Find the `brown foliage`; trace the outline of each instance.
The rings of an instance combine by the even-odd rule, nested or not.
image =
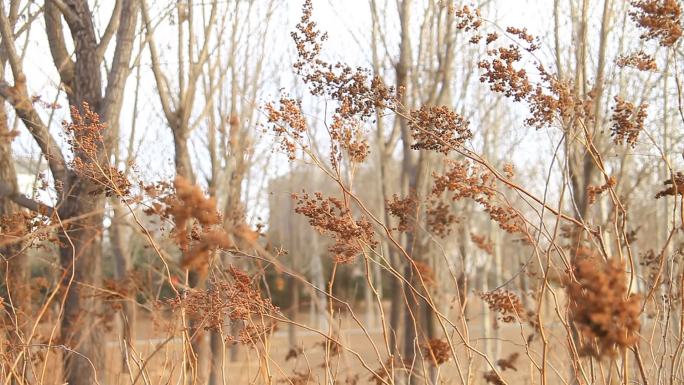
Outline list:
[[[480,296],[488,305],[491,310],[501,314],[500,319],[506,323],[510,323],[526,319],[527,313],[518,295],[511,291],[504,289],[499,289],[489,292],[481,293]]]
[[[414,143],[410,148],[417,149],[422,149],[435,151],[447,154],[451,151],[459,147],[466,141],[472,138],[472,132],[468,129],[469,123],[464,117],[457,114],[446,106],[433,106],[435,107],[422,106],[420,109],[411,111],[410,118],[408,123],[413,135]]]
[[[497,201],[496,177],[490,172],[471,165],[469,162],[446,161],[450,167],[444,175],[433,174],[434,182],[431,195],[438,198],[446,192],[451,193],[451,199],[455,201],[467,198],[477,202],[487,212],[491,219],[498,223],[500,228],[511,233],[524,231],[524,223],[522,217],[505,201],[501,202]]]
[[[67,142],[71,147],[73,158],[70,165],[72,170],[80,177],[91,181],[95,188],[90,194],[97,195],[104,192],[108,196],[127,197],[130,193],[131,183],[123,173],[108,163],[108,159],[101,156],[101,150],[104,144],[102,133],[107,126],[100,121],[99,115],[91,109],[88,103],[84,102],[82,106],[83,113],[75,106],[71,106],[71,122],[63,122],[63,129],[67,136]]]
[[[195,270],[202,276],[206,276],[209,268],[211,253],[218,249],[227,249],[234,246],[229,234],[226,230],[222,228],[221,217],[216,208],[216,200],[212,197],[206,197],[201,188],[179,175],[173,182],[174,193],[164,197],[150,209],[147,213],[156,213],[165,218],[171,218],[174,224],[173,235],[174,239],[184,253],[180,264],[183,268]],[[148,188],[147,191],[156,194],[153,188]]]
[[[620,67],[632,67],[637,69],[641,71],[657,71],[657,65],[654,58],[642,51],[641,51],[624,56],[619,56],[615,63]]]
[[[515,365],[517,360],[519,357],[519,353],[517,352],[513,352],[506,358],[497,360],[496,363],[501,369],[503,371],[510,369],[514,371],[518,371]]]
[[[682,35],[681,17],[682,13],[682,8],[680,2],[676,0],[640,0],[631,2],[632,9],[630,10],[629,14],[633,21],[640,27],[646,30],[640,37],[644,40],[648,40],[657,39],[661,46],[669,47],[674,46]]]
[[[589,204],[592,204],[596,202],[597,197],[607,190],[616,186],[617,182],[617,178],[611,176],[608,181],[604,184],[600,186],[589,185],[587,188],[587,192],[588,200]]]
[[[428,360],[434,366],[438,366],[443,364],[449,361],[452,357],[451,352],[451,348],[449,344],[446,340],[434,338],[429,340],[422,345],[424,352],[425,360]]]
[[[405,198],[400,198],[397,194],[393,194],[392,200],[387,200],[386,204],[388,212],[393,216],[399,219],[399,223],[395,230],[403,232],[412,230],[412,222],[415,218],[417,213],[417,201],[415,195],[412,195]]]
[[[259,291],[252,282],[252,278],[244,272],[232,266],[226,271],[231,279],[224,279],[212,278],[210,289],[201,290],[193,289],[171,301],[172,309],[184,308],[191,317],[198,320],[198,324],[207,330],[221,331],[226,319],[248,321],[253,317],[258,318],[264,315],[272,315],[279,311],[269,300],[262,297]],[[243,330],[239,340],[245,343],[252,343],[257,339],[259,334],[273,327],[269,324],[263,329],[252,325],[252,329]]]
[[[324,197],[322,193],[317,192],[312,196],[307,193],[301,194],[293,194],[296,204],[295,212],[303,215],[309,219],[309,224],[322,233],[330,235],[334,240],[334,244],[328,248],[338,263],[348,263],[354,260],[363,250],[364,246],[375,247],[378,243],[374,238],[374,232],[370,223],[366,218],[354,219],[351,212],[340,199],[332,197]]]
[[[470,236],[473,243],[480,249],[486,252],[487,254],[492,255],[493,251],[494,245],[490,238],[484,237],[486,236],[481,236],[471,232]]]
[[[311,20],[313,6],[311,0],[305,0],[302,11],[302,17],[296,28],[291,34],[297,49],[298,59],[293,66],[296,72],[310,88],[310,93],[315,96],[327,96],[340,103],[335,112],[345,117],[356,115],[360,120],[365,120],[375,115],[376,109],[394,105],[395,101],[395,92],[393,88],[385,86],[381,78],[377,76],[372,76],[369,70],[362,68],[354,68],[342,63],[328,63],[320,58],[322,43],[327,39],[327,35],[320,32],[316,27],[316,23]]]
[[[275,107],[270,103],[266,105],[266,110],[268,117],[268,121],[274,133],[280,140],[281,149],[287,154],[290,160],[296,159],[296,143],[300,142],[304,137],[307,126],[306,121],[301,111],[301,103],[291,98],[281,98],[278,108]]]
[[[639,295],[629,293],[627,277],[624,271],[624,264],[615,259],[604,262],[600,260],[581,258],[574,264],[574,279],[569,281],[566,288],[570,302],[569,308],[571,316],[581,334],[585,344],[581,349],[583,354],[598,357],[608,356],[612,357],[622,349],[631,347],[637,342],[640,325],[639,314],[641,313],[640,304],[641,299]]]
[[[615,106],[612,108],[613,112],[611,116],[611,134],[615,143],[620,145],[626,143],[633,148],[635,147],[639,136],[644,127],[644,122],[647,116],[648,103],[642,103],[636,108],[634,104],[624,101],[620,96],[615,96]]]
[[[448,204],[436,199],[431,199],[426,210],[426,217],[425,219],[428,230],[433,234],[439,237],[443,238],[450,234],[452,230],[452,225],[458,221],[458,218],[451,212],[451,208]]]
[[[656,199],[666,196],[684,195],[684,174],[680,172],[676,172],[673,177],[663,182],[664,185],[671,185],[655,195]]]

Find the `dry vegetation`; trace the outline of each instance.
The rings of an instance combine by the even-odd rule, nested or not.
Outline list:
[[[0,254],[2,258],[0,383],[9,384],[386,384],[684,384],[684,242],[684,176],[678,169],[684,120],[681,70],[683,5],[679,0],[554,2],[547,10],[555,28],[535,36],[536,25],[503,26],[494,18],[497,2],[469,5],[436,1],[369,2],[371,69],[329,60],[326,24],[315,21],[318,2],[304,0],[299,20],[292,30],[292,69],[275,63],[276,73],[293,73],[294,84],[279,96],[262,97],[269,83],[267,42],[273,34],[263,28],[279,8],[279,1],[244,2],[116,0],[107,11],[91,0],[22,1],[0,2],[0,74]],[[162,121],[159,129],[173,145],[173,176],[154,179],[145,172],[165,162],[159,152],[151,165],[141,159],[138,126],[140,87],[159,95],[153,115]],[[59,89],[54,103],[30,94],[27,54],[31,55],[32,26],[45,29]],[[270,192],[265,218],[255,216],[254,185]],[[38,169],[23,166],[20,140],[38,154]],[[18,182],[27,172],[35,179],[29,195]],[[127,80],[135,72],[135,92],[127,91]],[[95,22],[99,14],[112,11],[107,23]],[[385,10],[396,18],[394,26],[382,14]],[[62,112],[59,101],[67,101],[71,109]],[[133,110],[130,126],[122,117]]]

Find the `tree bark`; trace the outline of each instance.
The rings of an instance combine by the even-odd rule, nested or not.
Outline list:
[[[21,352],[27,353],[26,349],[22,344],[23,337],[27,335],[27,329],[31,315],[30,288],[28,281],[28,256],[24,251],[23,242],[12,238],[22,236],[21,229],[13,228],[7,228],[0,222],[0,232],[6,235],[0,235],[0,257],[3,261],[0,265],[2,281],[0,284],[2,288],[1,295],[5,302],[11,304],[13,311],[3,313],[2,323],[4,326],[6,342],[10,345],[8,350],[2,349],[9,359],[3,361],[7,363],[14,362],[16,353]],[[17,191],[17,177],[13,162],[11,145],[12,139],[8,124],[8,118],[4,102],[0,102],[0,180],[10,187],[13,191]],[[8,225],[11,217],[21,215],[21,208],[8,197],[0,197],[0,220],[8,219]],[[27,361],[22,359],[16,367],[22,378],[11,378],[11,384],[20,384],[32,371],[26,367]],[[25,357],[31,357],[26,353]],[[0,68],[5,69],[2,64]]]

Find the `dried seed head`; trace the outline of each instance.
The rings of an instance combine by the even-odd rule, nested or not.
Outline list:
[[[520,320],[525,320],[527,316],[527,312],[517,294],[509,290],[503,289],[499,289],[489,292],[481,293],[480,296],[488,305],[490,309],[500,314],[500,320],[506,323],[511,323]]]
[[[643,103],[636,108],[634,104],[625,101],[617,95],[614,99],[616,103],[612,110],[611,120],[612,124],[611,129],[611,136],[613,136],[614,143],[620,145],[625,143],[629,144],[633,149],[636,146],[638,138],[644,127],[644,122],[647,116],[648,103]]]
[[[628,289],[628,283],[625,271],[624,264],[615,259],[605,262],[601,260],[583,258],[576,261],[574,268],[574,280],[569,280],[566,287],[570,303],[569,308],[570,314],[582,336],[584,346],[582,348],[583,354],[597,357],[614,356],[623,348],[630,348],[637,342],[640,325],[639,316],[641,312],[639,295],[629,294]]]
[[[472,138],[472,133],[468,128],[469,122],[463,117],[455,113],[449,108],[445,106],[438,106],[434,107],[422,106],[421,108],[410,112],[409,127],[412,132],[414,143],[410,148],[417,149],[422,149],[436,151],[446,154],[461,146],[468,140]]]
[[[434,366],[438,366],[443,364],[447,362],[451,359],[451,349],[449,344],[446,340],[434,338],[421,345],[424,351],[424,359],[430,362]]]
[[[670,47],[674,46],[682,35],[682,31],[681,20],[682,10],[680,2],[676,0],[640,0],[631,2],[632,9],[630,10],[629,14],[633,21],[640,27],[646,30],[641,36],[641,39],[646,40],[658,39],[660,46]]]

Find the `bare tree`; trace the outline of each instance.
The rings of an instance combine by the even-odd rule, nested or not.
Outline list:
[[[61,324],[61,337],[66,350],[64,354],[65,381],[71,384],[91,384],[97,381],[95,373],[101,373],[104,362],[101,323],[96,320],[99,304],[84,288],[89,286],[98,287],[99,278],[99,266],[101,258],[102,222],[105,201],[102,187],[71,166],[46,125],[32,104],[21,59],[14,45],[12,26],[4,6],[0,11],[0,29],[4,51],[7,55],[14,83],[1,82],[0,95],[10,103],[33,137],[47,161],[53,178],[60,193],[58,203],[48,213],[55,220],[70,224],[60,231],[60,256],[65,294]],[[83,107],[86,103],[105,121],[116,126],[121,108],[125,83],[128,75],[137,15],[137,0],[119,0],[107,28],[100,37],[95,33],[94,16],[87,1],[48,1],[44,5],[45,25],[53,59],[70,104],[84,113]],[[78,151],[73,155],[92,165],[108,165],[106,148],[111,144],[111,136],[105,131],[103,140],[95,142],[97,156],[93,159]],[[107,47],[115,35],[116,45],[105,83],[101,75]],[[64,30],[64,21],[69,29],[72,41],[67,45]],[[77,133],[74,141],[89,140]],[[73,57],[68,51],[69,45],[74,47]],[[10,187],[11,197],[19,196]],[[34,209],[34,204],[24,204]],[[22,198],[14,201],[22,204]]]

